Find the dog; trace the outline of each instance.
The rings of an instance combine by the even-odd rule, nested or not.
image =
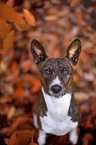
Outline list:
[[[77,128],[79,121],[79,115],[78,106],[75,100],[74,95],[72,88],[72,86],[73,78],[77,62],[78,62],[80,53],[81,51],[81,43],[79,39],[75,39],[69,46],[67,49],[67,53],[65,57],[63,58],[50,58],[47,56],[43,47],[35,38],[31,43],[31,50],[33,57],[33,59],[37,66],[41,74],[42,93],[40,97],[39,95],[38,101],[34,104],[33,109],[33,118],[35,127],[39,128],[38,143],[40,145],[44,145],[46,142],[46,134],[49,133],[59,136],[62,136],[68,133],[69,133],[69,140],[75,145],[78,141]]]

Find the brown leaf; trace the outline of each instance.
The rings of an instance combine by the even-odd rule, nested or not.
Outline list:
[[[31,91],[32,93],[36,93],[36,92],[40,91],[41,87],[41,83],[40,80],[39,80],[35,78],[33,78],[32,82],[32,86]]]
[[[19,23],[17,24],[21,29],[25,31],[30,29],[31,28],[27,25],[26,21],[25,23],[21,23],[23,24]]]
[[[7,113],[7,118],[10,119],[13,117],[16,111],[15,107],[13,105],[9,110],[8,115]]]
[[[21,130],[32,129],[33,127],[33,123],[31,118],[24,116],[20,116],[22,117],[19,117],[16,121],[13,126],[13,130],[16,131],[17,130]]]
[[[15,131],[14,133],[9,140],[9,144],[7,145],[29,145],[30,141],[31,143],[31,138],[33,134],[32,130],[23,130],[19,131]]]
[[[34,17],[32,13],[25,9],[23,9],[25,18],[28,24],[31,24],[29,25],[35,26],[36,24],[35,18]]]
[[[13,4],[13,0],[8,0],[6,3],[6,5],[11,6],[12,8]]]
[[[3,37],[11,30],[12,26],[10,25],[5,25],[1,31],[0,32],[0,36]]]
[[[31,66],[32,65],[31,60],[27,59],[29,60],[22,61],[20,64],[20,68],[25,72],[28,72]]]
[[[78,11],[76,13],[77,23],[79,23],[83,20],[83,16],[82,12]]]
[[[0,18],[0,31],[3,29],[6,23],[6,20],[2,18]],[[1,33],[1,32],[0,32]]]
[[[83,138],[83,145],[89,145],[89,140],[93,141],[91,140],[93,140],[93,136],[89,133],[85,134],[85,136]]]
[[[15,32],[14,30],[11,30],[6,36],[3,41],[3,49],[7,50],[8,49],[13,45]]]
[[[87,53],[87,51],[86,53],[83,49],[82,52],[80,55],[80,59],[85,63],[89,61],[90,59],[89,55]]]
[[[71,7],[74,7],[80,4],[81,0],[72,0],[71,5]]]
[[[19,88],[16,88],[14,95],[15,99],[16,98],[22,103],[24,99],[23,93],[24,91],[22,87],[17,87]]]
[[[24,23],[25,22],[20,14],[14,10],[11,6],[7,5],[1,1],[0,2],[0,17],[5,19],[9,21],[10,22],[20,23]]]

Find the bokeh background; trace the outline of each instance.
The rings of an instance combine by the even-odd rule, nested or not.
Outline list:
[[[75,38],[80,38],[82,45],[82,49],[79,62],[77,68],[74,78],[74,82],[73,87],[75,93],[75,97],[79,105],[81,114],[80,124],[77,131],[78,131],[79,137],[78,145],[96,145],[96,0],[15,0],[13,3],[13,8],[23,16],[23,9],[26,9],[32,13],[35,18],[36,22],[36,26],[30,26],[30,29],[25,31],[20,28],[15,24],[13,25],[15,32],[14,42],[12,46],[5,51],[2,47],[2,43],[4,36],[0,38],[0,95],[0,145],[22,145],[36,145],[37,135],[38,137],[38,131],[34,128],[33,124],[32,113],[32,107],[38,98],[38,96],[40,93],[41,84],[39,80],[40,79],[40,75],[36,66],[33,61],[32,56],[30,50],[30,45],[33,38],[37,39],[44,46],[45,50],[49,57],[55,57],[53,58],[64,57],[66,54],[66,50],[68,46]],[[52,135],[48,135],[46,145],[71,145],[68,138],[68,134],[62,137],[57,137]]]

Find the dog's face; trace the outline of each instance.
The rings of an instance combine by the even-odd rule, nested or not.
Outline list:
[[[31,44],[31,49],[33,56],[33,58],[35,62],[41,73],[41,80],[42,86],[46,94],[47,94],[53,97],[58,98],[62,97],[65,94],[71,91],[72,82],[74,74],[75,67],[78,61],[81,50],[81,45],[80,40],[76,39],[69,45],[69,46],[67,50],[67,56],[64,58],[48,58],[48,57],[45,52],[43,47],[42,46],[37,40],[33,40]]]

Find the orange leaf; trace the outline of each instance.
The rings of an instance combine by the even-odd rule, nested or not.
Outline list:
[[[83,20],[83,16],[82,12],[77,11],[76,14],[77,22],[79,23]]]
[[[13,83],[21,85],[20,84],[22,83],[22,79],[20,77],[16,77],[13,79]]]
[[[0,1],[0,17],[5,19],[9,21],[10,22],[23,23],[25,22],[20,14],[14,10],[11,6],[6,5],[6,4]]]
[[[12,8],[13,4],[13,0],[8,0],[6,3],[6,5],[11,6]]]
[[[13,126],[13,130],[15,131],[18,130],[31,129],[33,128],[33,124],[32,119],[26,116],[20,116],[20,118],[19,116]]]
[[[16,73],[18,70],[18,65],[15,61],[14,63],[13,61],[11,69],[12,73]]]
[[[39,80],[35,78],[33,78],[31,91],[32,93],[36,93],[36,92],[40,91],[41,87],[41,83],[40,80]]]
[[[30,70],[31,66],[32,65],[31,60],[27,59],[29,60],[22,61],[20,64],[20,68],[25,72],[28,72]]]
[[[11,30],[12,26],[10,25],[5,25],[1,31],[0,32],[0,36],[3,37]]]
[[[83,138],[83,145],[88,145],[90,140],[91,142],[93,139],[93,138],[92,134],[88,133],[87,132]]]
[[[0,32],[2,30],[6,22],[6,20],[2,18],[0,18]]]
[[[8,49],[13,45],[15,32],[13,31],[15,30],[13,30],[9,32],[6,36],[3,41],[3,49],[7,50]]]
[[[28,28],[30,28],[26,22],[24,24],[20,24],[20,23],[17,24],[21,29],[25,31],[28,30],[30,29]]]
[[[25,9],[23,9],[25,18],[28,24],[31,24],[29,25],[35,26],[36,24],[35,18],[34,17],[32,13]]]
[[[18,100],[22,103],[24,99],[23,92],[23,88],[22,87],[18,87],[15,91],[15,96],[14,94],[15,98],[20,99]]]
[[[9,144],[7,145],[28,145],[30,143],[32,135],[33,135],[32,130],[21,130],[19,131],[15,131],[12,135],[9,140]]]
[[[79,5],[79,4],[81,0],[72,0],[71,5],[71,7],[75,7],[75,6]]]

